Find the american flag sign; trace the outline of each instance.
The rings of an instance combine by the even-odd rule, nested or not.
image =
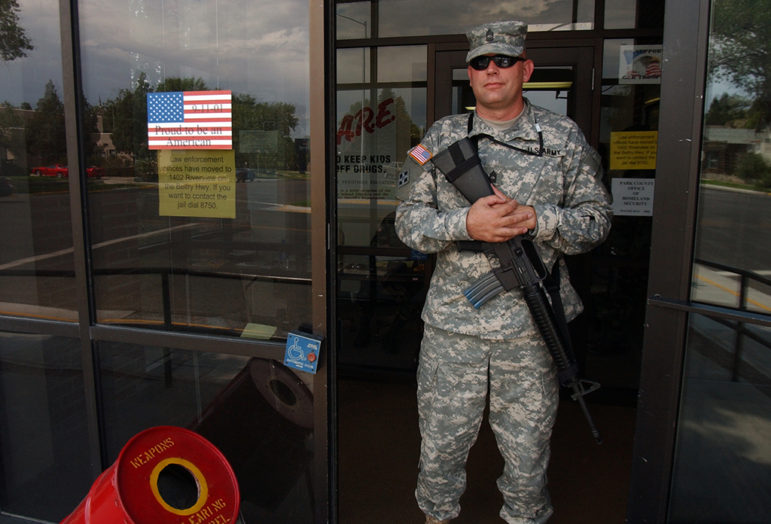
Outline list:
[[[148,146],[149,150],[170,149],[232,149],[232,100],[231,91],[216,91],[159,92],[147,94],[148,131]]]
[[[425,148],[422,144],[418,144],[408,152],[409,156],[410,156],[422,166],[429,160],[431,159],[432,155],[430,151]]]

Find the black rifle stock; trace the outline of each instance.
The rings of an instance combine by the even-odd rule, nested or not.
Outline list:
[[[482,243],[481,248],[484,252],[497,258],[499,265],[463,292],[475,308],[481,307],[484,303],[505,290],[520,288],[537,327],[556,365],[561,386],[572,389],[572,398],[578,402],[589,425],[596,442],[601,443],[601,439],[582,396],[595,389],[597,385],[587,390],[578,376],[577,364],[570,345],[568,333],[559,328],[555,313],[547,298],[542,282],[548,273],[532,241],[520,235],[506,242],[496,243]],[[475,145],[465,137],[434,157],[433,163],[456,188],[472,203],[480,198],[494,194],[489,178],[481,164]],[[471,242],[464,245],[475,249],[469,245],[479,243]]]

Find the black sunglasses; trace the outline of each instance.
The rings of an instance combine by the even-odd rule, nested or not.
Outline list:
[[[503,55],[497,55],[491,56],[481,55],[470,60],[469,65],[474,69],[480,71],[487,69],[491,60],[492,60],[498,68],[508,68],[514,66],[517,62],[526,60],[521,57],[515,57]]]

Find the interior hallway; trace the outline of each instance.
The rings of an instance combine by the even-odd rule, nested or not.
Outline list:
[[[355,380],[340,380],[339,385],[339,524],[423,524],[423,517],[415,502],[413,494],[417,467],[419,442],[414,384]],[[624,522],[629,486],[635,416],[635,407],[590,403],[589,409],[603,438],[602,446],[595,443],[578,405],[570,399],[562,399],[552,442],[552,457],[549,470],[549,484],[555,512],[549,524],[612,524]],[[468,460],[468,487],[461,501],[462,511],[453,524],[502,524],[498,514],[502,501],[495,482],[503,466],[486,419]]]

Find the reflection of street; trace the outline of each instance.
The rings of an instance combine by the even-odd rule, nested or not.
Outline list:
[[[672,513],[681,516],[681,522],[767,522],[769,469],[768,458],[771,454],[771,422],[768,417],[768,388],[758,387],[749,380],[734,383],[726,372],[730,365],[717,366],[707,338],[695,337],[690,344],[688,379],[681,406],[682,415],[678,427],[677,463],[674,468],[675,478],[671,509]],[[769,376],[770,369],[766,367],[765,376]],[[748,503],[737,505],[737,500]]]
[[[768,240],[771,227],[771,195],[765,193],[724,188],[702,185],[700,189],[699,212],[696,246],[696,258],[761,273],[771,269],[771,244]]]
[[[153,184],[104,181],[102,189],[88,192],[91,222],[90,238],[99,321],[171,323],[239,332],[248,321],[279,326],[279,330],[296,328],[310,319],[310,218],[307,180],[273,178],[237,184],[237,213],[236,220],[158,216],[158,187]],[[48,318],[75,319],[74,257],[69,216],[69,193],[58,193],[13,195],[22,200],[0,225],[5,247],[0,253],[0,309],[13,314],[36,314]]]
[[[771,288],[760,281],[748,279],[743,290],[741,275],[734,272],[726,271],[708,267],[697,262],[694,266],[694,272],[691,297],[693,301],[734,308],[742,308],[767,314],[771,313]],[[771,275],[771,271],[765,271],[757,275],[767,280]]]
[[[768,232],[771,226],[771,196],[765,193],[701,186],[699,227],[697,231],[696,258],[693,268],[691,299],[696,302],[770,315],[771,311],[771,246],[768,241]],[[767,383],[771,374],[771,329],[747,323],[741,324],[694,315],[691,320],[691,329],[696,341],[703,340],[697,347],[714,363],[719,363],[721,369],[728,370],[732,380],[742,379],[752,383]]]
[[[771,245],[768,241],[771,224],[771,195],[766,193],[729,189],[702,185],[699,206],[699,218],[695,250],[696,263],[694,268],[692,300],[731,307],[740,307],[739,298],[742,294],[740,274],[747,273],[749,278],[745,301],[748,309],[768,313],[771,306],[771,288],[765,283],[771,276]]]

